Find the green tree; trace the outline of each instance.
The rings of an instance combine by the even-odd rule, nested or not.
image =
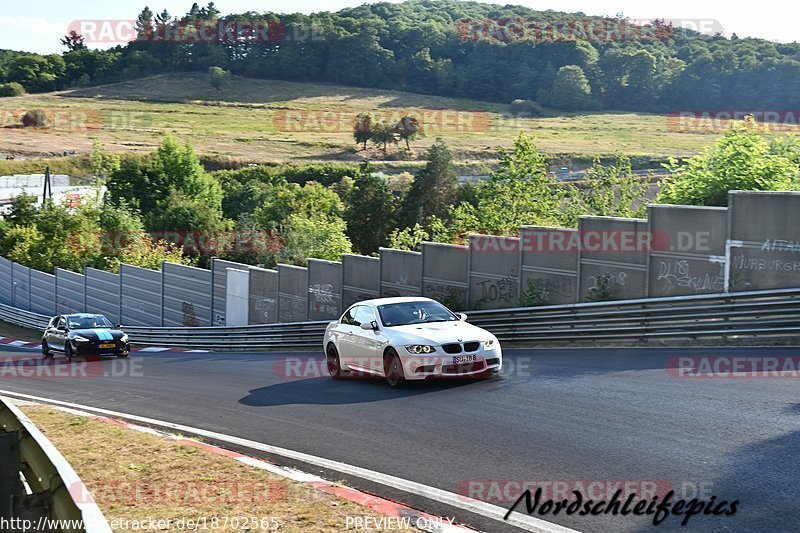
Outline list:
[[[463,202],[452,208],[449,213],[450,227],[455,236],[471,231],[499,234],[514,234],[523,225],[545,225],[558,226],[573,225],[578,218],[574,201],[577,193],[573,187],[555,182],[548,176],[546,158],[538,152],[531,138],[522,131],[515,141],[513,151],[501,150],[501,159],[498,169],[490,174],[490,179],[478,183],[474,189],[478,205]]]
[[[311,218],[300,214],[291,214],[284,226],[284,246],[278,254],[278,262],[305,266],[308,258],[315,258],[333,261],[340,261],[342,253],[350,253],[352,250],[350,241],[346,234],[346,223],[340,217],[333,217],[319,216]]]
[[[683,164],[672,159],[667,166],[672,172],[672,176],[664,180],[658,198],[660,203],[713,206],[727,206],[729,190],[796,190],[798,186],[798,165],[791,155],[776,144],[771,144],[754,129],[751,119],[734,127],[713,145],[706,148]]]
[[[428,151],[426,166],[417,175],[403,201],[403,216],[407,224],[420,223],[431,215],[441,218],[445,217],[450,206],[454,202],[458,184],[457,177],[453,164],[452,154],[443,139],[438,138]]]
[[[417,118],[408,115],[401,118],[395,126],[394,131],[400,139],[406,143],[406,147],[410,152],[410,141],[425,137],[424,128]]]
[[[398,140],[393,130],[393,127],[383,123],[378,123],[373,126],[372,135],[370,140],[377,146],[382,147],[384,154],[388,152],[388,143],[397,144]]]
[[[582,68],[576,65],[567,65],[560,68],[557,73],[553,84],[552,93],[550,100],[552,107],[571,111],[573,110],[588,109],[592,107],[592,93],[590,84]]]
[[[586,187],[581,191],[581,196],[586,206],[585,214],[601,216],[630,217],[642,217],[646,215],[647,197],[650,188],[649,179],[638,176],[632,172],[630,158],[624,155],[618,155],[615,163],[610,165],[603,165],[599,157],[595,159],[592,166],[587,172],[585,182]]]
[[[408,227],[402,230],[396,229],[391,233],[389,241],[389,247],[400,250],[419,251],[422,242],[430,240],[430,234],[418,223],[412,227]]]
[[[157,224],[158,228],[147,225],[148,229],[188,229],[195,226],[198,220],[207,220],[209,226],[218,227],[223,224],[222,206],[223,192],[219,182],[205,171],[190,144],[180,144],[173,136],[166,136],[152,156],[146,160],[131,159],[123,162],[120,167],[112,172],[107,184],[110,198],[114,202],[124,199],[131,205],[139,206],[146,222]],[[205,213],[196,216],[189,213],[196,206]],[[176,218],[182,211],[187,217],[183,222]],[[176,223],[174,227],[163,227],[168,223]],[[173,205],[173,199],[179,203]]]
[[[353,137],[357,145],[358,144],[362,144],[362,149],[366,150],[368,141],[371,141],[373,136],[374,118],[370,113],[361,113],[357,116],[356,123],[354,126]]]
[[[365,162],[356,178],[344,217],[347,223],[347,233],[356,252],[367,255],[377,252],[379,247],[387,245],[389,235],[395,226],[398,203],[385,181],[381,177],[373,175],[373,171],[369,164]]]

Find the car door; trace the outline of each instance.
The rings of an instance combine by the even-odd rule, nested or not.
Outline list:
[[[377,319],[374,309],[369,306],[359,306],[354,315],[355,321],[359,324],[355,331],[353,336],[354,340],[355,353],[360,367],[364,370],[378,373],[382,372],[382,364],[380,354],[378,353],[379,333],[370,328],[366,330],[361,328],[361,324],[377,324]]]
[[[53,331],[52,338],[52,342],[48,341],[52,348],[58,351],[64,351],[67,337],[67,322],[65,316],[60,316],[56,323],[56,327]]]
[[[45,329],[43,337],[45,341],[50,348],[53,348],[56,341],[54,340],[57,325],[60,318],[60,315],[52,318]]]
[[[340,363],[343,368],[348,368],[353,364],[356,350],[354,343],[354,337],[356,329],[358,329],[354,316],[359,306],[353,306],[343,315],[340,321],[335,328],[337,339],[335,342],[339,353]]]

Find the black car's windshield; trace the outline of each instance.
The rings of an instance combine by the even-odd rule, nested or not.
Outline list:
[[[101,315],[81,315],[79,316],[71,316],[67,317],[69,329],[73,330],[78,329],[93,329],[102,328],[110,329],[114,327],[112,323],[105,317]]]
[[[412,301],[393,304],[379,305],[378,309],[383,325],[387,327],[437,322],[456,321],[460,319],[444,306],[434,301]]]

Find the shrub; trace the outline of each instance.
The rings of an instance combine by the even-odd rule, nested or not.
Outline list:
[[[25,94],[26,92],[24,88],[21,84],[14,82],[9,83],[0,84],[0,97],[10,97],[21,96]]]

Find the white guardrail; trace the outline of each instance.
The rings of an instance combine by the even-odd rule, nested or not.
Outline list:
[[[62,531],[66,533],[111,533],[111,527],[79,477],[67,461],[21,410],[8,399],[0,397],[0,523],[3,531]]]
[[[467,312],[469,322],[489,330],[503,342],[520,343],[530,346],[587,342],[646,343],[651,339],[668,340],[767,338],[787,338],[800,341],[800,288],[690,296],[657,298]],[[159,346],[228,351],[265,350],[273,348],[320,348],[327,321],[227,327],[124,327],[133,344],[141,346]],[[50,317],[0,304],[0,319],[20,326],[42,330]]]

